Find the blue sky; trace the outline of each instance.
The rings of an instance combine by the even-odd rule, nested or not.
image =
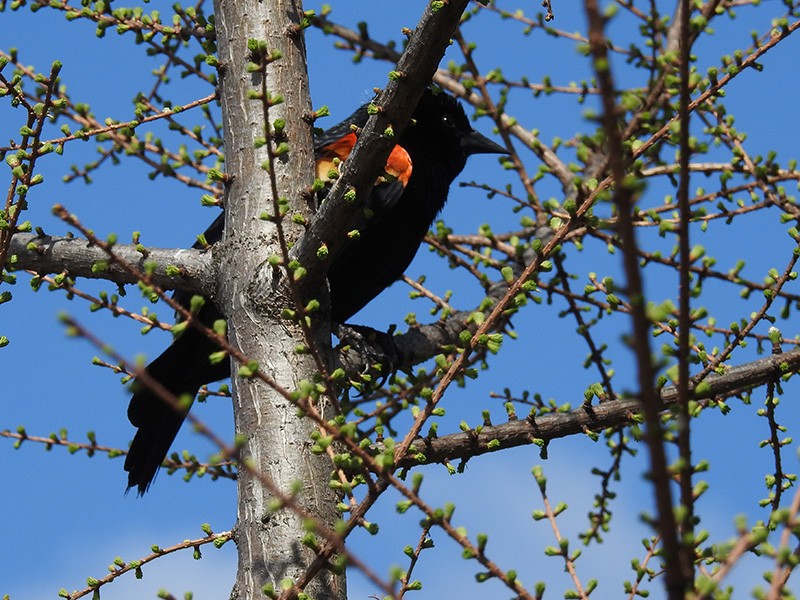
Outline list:
[[[216,532],[231,528],[235,518],[235,484],[201,479],[189,485],[162,472],[145,498],[126,497],[122,459],[92,458],[27,442],[16,452],[9,440],[0,439],[0,466],[7,482],[0,490],[0,523],[6,536],[0,567],[0,593],[17,600],[55,597],[58,588],[81,589],[87,576],[102,577],[116,555],[131,560],[147,554],[152,543],[167,546],[201,534],[200,524],[208,521]],[[82,442],[88,429],[97,432],[98,443],[124,447],[134,433],[125,415],[129,394],[110,371],[90,365],[97,351],[83,341],[68,339],[56,316],[65,309],[126,356],[156,356],[168,342],[168,334],[140,335],[138,325],[88,310],[80,301],[67,302],[61,293],[31,293],[22,275],[13,302],[0,306],[0,333],[12,341],[0,354],[0,430],[24,425],[32,436],[67,428],[71,439]],[[505,569],[516,568],[525,584],[546,580],[553,598],[572,586],[559,560],[542,555],[543,546],[555,543],[550,527],[529,517],[542,503],[530,471],[535,464],[544,465],[551,502],[567,501],[571,507],[559,522],[576,547],[598,484],[591,467],[606,467],[610,460],[602,444],[579,437],[552,442],[545,462],[533,446],[473,459],[463,475],[449,476],[442,466],[425,467],[424,498],[434,506],[456,501],[455,523],[490,535],[488,554]],[[68,144],[63,161],[52,156],[39,165],[47,181],[31,195],[28,218],[51,234],[63,234],[66,228],[48,213],[53,204],[62,203],[102,236],[115,231],[124,241],[134,229],[143,231],[147,244],[169,247],[188,245],[215,215],[199,205],[199,193],[162,178],[150,182],[145,169],[131,161],[95,172],[93,185],[60,183],[70,164],[83,164],[96,158],[96,142]],[[127,38],[109,32],[104,40],[95,39],[90,23],[68,23],[55,11],[0,13],[0,48],[18,47],[23,61],[45,72],[56,57],[64,63],[62,78],[74,100],[89,102],[97,116],[130,119],[133,95],[157,64]],[[514,321],[520,340],[507,343],[488,371],[466,389],[450,389],[445,404],[449,414],[442,424],[453,431],[461,419],[477,425],[482,409],[489,405],[496,423],[504,419],[500,402],[487,399],[491,391],[532,389],[559,402],[577,404],[597,373],[579,367],[587,351],[558,304],[530,306]],[[711,490],[700,502],[703,524],[718,541],[734,536],[733,515],[747,512],[751,520],[766,516],[752,509],[765,492],[759,475],[770,471],[770,453],[756,448],[767,433],[766,424],[753,416],[764,398],[757,392],[750,407],[733,400],[733,415],[706,414],[695,426],[696,456],[711,460]],[[764,73],[746,73],[727,89],[729,105],[753,155],[775,148],[784,159],[797,155],[798,41],[791,38],[764,58]],[[578,57],[574,43],[535,34],[521,40],[517,25],[491,17],[466,24],[465,33],[479,42],[478,62],[486,68],[499,65],[510,79],[525,74],[534,82],[549,73],[556,84],[588,78],[588,63]],[[639,540],[649,534],[638,516],[652,509],[651,493],[642,479],[647,457],[643,446],[638,456],[626,462],[608,545],[586,549],[577,567],[583,581],[598,577],[605,587],[600,597],[617,597],[623,580],[632,578],[629,560],[644,555]],[[191,589],[196,600],[227,598],[236,570],[235,548],[230,543],[220,550],[205,547],[202,562],[183,552],[147,567],[142,582],[127,576],[101,592],[104,599],[150,598],[162,587],[178,596]],[[310,78],[314,105],[329,104],[332,114],[322,126],[335,124],[384,82],[390,65],[368,61],[354,66],[348,53],[331,49],[332,39],[313,29],[308,32]],[[714,222],[700,241],[727,266],[743,255],[749,259],[745,273],[756,280],[771,267],[782,268],[791,243],[774,210],[754,220],[726,227]],[[417,598],[471,597],[506,598],[510,594],[494,581],[478,587],[471,576],[479,567],[460,558],[460,550],[440,532],[434,532],[436,548],[423,557],[415,576],[425,583]],[[379,536],[354,535],[352,549],[366,557],[377,573],[387,576],[389,565],[406,565],[401,547],[417,543],[419,513],[395,514],[391,493],[376,508],[373,520],[381,524]],[[515,94],[509,111],[546,141],[587,129],[582,108],[571,97]],[[374,39],[398,38],[401,26],[413,27],[424,2],[350,1],[331,16],[349,26],[367,19]],[[516,222],[504,200],[454,186],[443,216],[456,231],[471,232],[488,220],[498,230]],[[739,22],[719,21],[715,37],[697,47],[702,70],[749,41],[750,30],[762,32],[781,10],[773,1],[758,9],[740,8]],[[426,315],[418,302],[408,305],[406,289],[398,283],[365,309],[356,320],[383,328],[415,309],[421,321]],[[602,325],[615,352],[618,389],[634,389],[632,357],[621,346],[626,321],[616,318]],[[423,247],[408,274],[428,273],[435,291],[453,287],[470,299],[476,294],[458,289],[459,278]],[[742,301],[729,287],[717,286],[707,299],[723,324],[748,315],[761,300]],[[619,276],[618,259],[595,245],[580,253],[570,249],[568,268]],[[462,177],[503,185],[514,180],[490,157],[473,157]],[[199,417],[223,435],[231,436],[230,403],[219,399],[195,408]],[[673,273],[655,270],[646,283],[654,299],[673,297],[675,288]],[[557,27],[573,32],[586,28],[579,6],[555,6]],[[17,134],[18,117],[5,102],[0,103],[0,145]],[[184,430],[175,445],[206,457],[213,449],[202,438]],[[741,596],[758,582],[755,573],[769,567],[740,565],[730,581],[742,583]],[[796,384],[789,384],[781,410],[786,424],[797,423]],[[182,104],[209,92],[196,85],[177,84],[171,94]],[[349,579],[351,599],[377,592],[355,572]],[[784,452],[788,471],[796,471],[796,445]],[[643,240],[669,249],[672,243],[645,231]],[[125,302],[135,310],[145,304],[133,289]],[[612,33],[623,37],[630,20],[612,25]],[[560,193],[554,184],[538,187],[543,197]],[[113,289],[111,285],[82,282],[85,290]],[[752,347],[737,355],[736,363],[755,358]],[[795,335],[794,321],[779,324],[787,337]],[[533,155],[522,155],[531,173],[539,166]],[[477,120],[475,127],[490,135],[489,121]],[[146,6],[168,12],[168,3],[151,2]],[[539,3],[524,3],[532,16]],[[661,597],[658,584],[650,584],[654,597]],[[696,176],[691,187],[706,185]]]

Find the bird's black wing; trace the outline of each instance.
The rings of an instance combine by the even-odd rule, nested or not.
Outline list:
[[[413,167],[410,155],[398,144],[389,156],[383,173],[379,175],[365,204],[365,210],[362,217],[352,224],[354,229],[362,230],[373,226],[385,216],[389,214],[399,201],[408,183]],[[317,177],[324,181],[331,181],[327,174],[332,170],[336,170],[335,162],[347,160],[357,140],[356,132],[365,125],[369,117],[368,108],[366,103],[346,119],[328,130],[315,133],[314,141]]]

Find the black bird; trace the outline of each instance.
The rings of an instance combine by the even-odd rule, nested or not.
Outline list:
[[[454,97],[437,90],[427,89],[423,95],[410,122],[388,160],[384,175],[378,180],[366,205],[371,217],[358,227],[361,236],[348,242],[329,267],[328,275],[331,303],[331,318],[334,323],[343,323],[401,276],[413,259],[431,224],[446,202],[450,185],[464,167],[468,156],[480,153],[507,153],[505,149],[472,129],[462,107]],[[137,380],[128,410],[129,421],[138,428],[123,466],[128,473],[128,489],[137,486],[139,496],[147,490],[186,417]],[[229,377],[229,360],[212,365],[208,356],[219,348],[197,330],[189,326],[162,354],[146,367],[147,375],[176,396],[187,395],[194,397],[202,385]],[[346,159],[356,140],[352,125],[363,127],[368,119],[367,105],[363,105],[344,121],[314,138],[318,177],[324,180],[336,161]],[[210,324],[222,316],[212,302],[206,302],[197,317],[200,322]],[[223,219],[221,214],[206,232],[206,239],[211,245],[222,238]],[[187,307],[192,295],[178,290],[173,297]]]

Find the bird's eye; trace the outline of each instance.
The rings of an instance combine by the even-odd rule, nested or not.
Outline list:
[[[455,119],[450,114],[446,114],[442,116],[442,123],[447,127],[451,128],[455,127]]]

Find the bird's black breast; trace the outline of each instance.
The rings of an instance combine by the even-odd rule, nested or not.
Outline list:
[[[359,238],[349,242],[330,266],[328,276],[331,292],[331,317],[336,322],[344,322],[369,302],[383,290],[401,277],[414,258],[422,240],[445,203],[452,178],[440,176],[433,162],[422,162],[417,157],[414,161],[413,173],[405,190],[397,203],[385,214],[375,214],[360,232]]]

